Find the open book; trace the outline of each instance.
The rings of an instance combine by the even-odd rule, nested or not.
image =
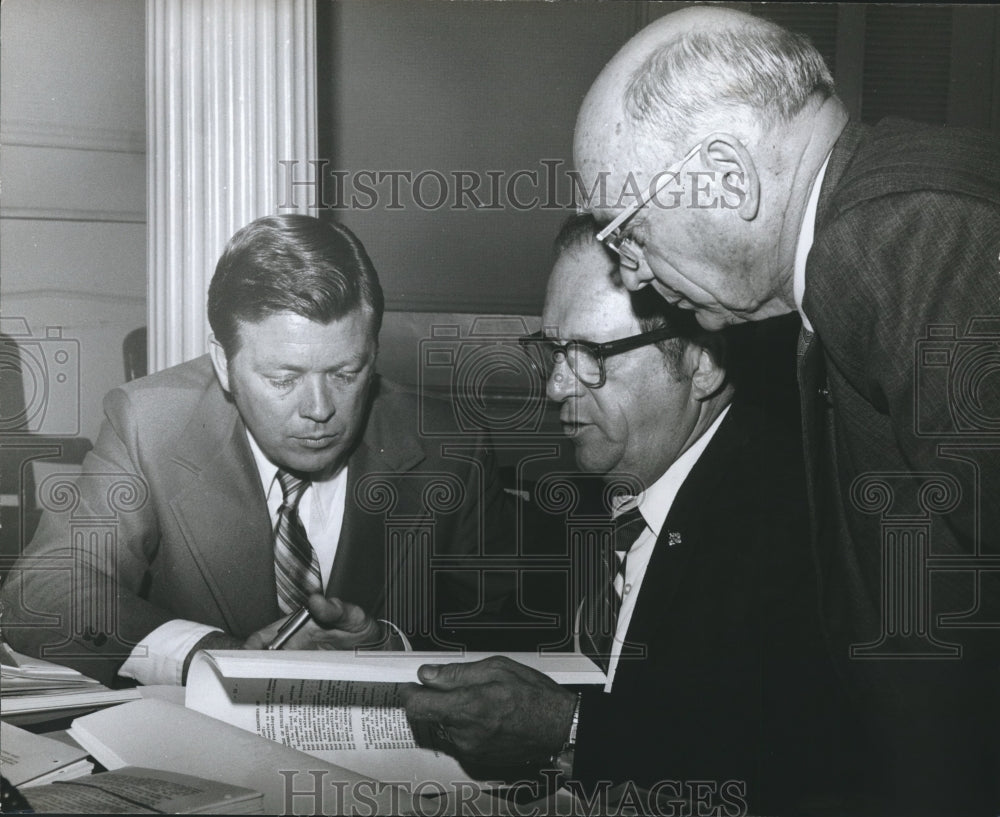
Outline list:
[[[390,787],[373,787],[364,777],[284,745],[260,737],[179,705],[152,697],[112,707],[76,719],[69,731],[74,740],[110,771],[130,767],[152,768],[210,779],[261,792],[263,813],[274,814],[312,813],[333,814],[414,814],[409,793]]]
[[[377,780],[445,791],[470,781],[487,782],[442,750],[433,735],[416,734],[408,721],[399,696],[399,685],[417,681],[417,670],[422,664],[480,660],[489,654],[367,653],[311,651],[208,651],[194,657],[188,677],[185,706]],[[543,672],[560,684],[604,684],[605,676],[591,660],[579,654],[546,655],[518,653],[506,656]]]

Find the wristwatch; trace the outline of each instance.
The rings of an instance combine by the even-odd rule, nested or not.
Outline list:
[[[573,770],[575,749],[582,699],[582,692],[578,692],[568,736],[560,751],[550,758],[550,767],[555,768],[562,779],[571,779]]]

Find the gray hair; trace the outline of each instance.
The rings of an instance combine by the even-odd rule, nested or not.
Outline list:
[[[688,30],[652,52],[639,66],[625,90],[625,111],[640,128],[681,150],[697,131],[717,130],[720,114],[732,119],[734,124],[751,123],[764,130],[795,116],[815,93],[825,98],[834,94],[833,79],[822,57],[808,39],[764,20],[752,19],[740,25],[710,31]]]

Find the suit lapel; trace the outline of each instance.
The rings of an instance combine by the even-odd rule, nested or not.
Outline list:
[[[824,585],[822,563],[818,548],[820,511],[818,491],[822,477],[822,454],[825,444],[824,433],[829,405],[829,391],[826,385],[825,362],[821,344],[817,336],[803,328],[799,336],[797,365],[802,428],[803,456],[809,512],[810,534],[814,563],[821,592]]]
[[[859,123],[849,122],[839,136],[831,154],[823,180],[817,205],[816,220],[816,235],[829,217],[833,216],[832,203],[833,196],[845,171],[853,158],[859,144],[870,128]],[[808,279],[806,289],[808,293]]]
[[[669,515],[657,541],[644,576],[637,601],[630,621],[622,651],[623,657],[628,644],[641,648],[655,642],[662,643],[666,620],[670,615],[674,599],[684,577],[688,574],[698,546],[699,532],[696,527],[688,524],[686,528],[672,527]],[[622,661],[616,671],[619,675],[625,670],[638,662]],[[681,542],[671,545],[669,539],[670,532],[681,533]]]
[[[662,630],[677,591],[699,554],[699,550],[713,545],[705,540],[704,529],[706,517],[716,512],[711,498],[718,495],[719,485],[739,455],[739,450],[746,442],[741,407],[735,402],[714,436],[680,487],[662,528],[645,574],[626,638],[630,642],[641,644]],[[680,539],[671,545],[671,534]]]
[[[390,563],[388,556],[388,534],[392,516],[400,507],[409,508],[418,507],[419,498],[411,481],[400,479],[397,475],[411,470],[424,459],[425,453],[413,437],[401,431],[412,426],[413,418],[394,417],[386,399],[378,399],[379,386],[376,391],[364,436],[349,460],[344,518],[336,555],[327,587],[327,595],[356,603],[372,615],[382,615],[385,609],[385,592],[393,574],[401,569],[409,552],[408,548]],[[379,511],[372,511],[374,490],[383,488],[391,498],[389,507]]]
[[[171,464],[187,472],[190,485],[170,502],[175,518],[193,557],[211,591],[229,631],[234,633],[251,632],[280,617],[275,595],[272,532],[264,494],[243,425],[234,407],[217,388],[207,392],[199,410],[194,413]]]
[[[384,516],[363,510],[364,501],[359,505],[359,481],[366,475],[377,474],[387,469],[378,467],[366,445],[361,444],[349,460],[344,518],[335,558],[326,590],[326,595],[358,604],[370,614],[375,614],[384,607],[384,578],[386,574],[386,550]]]
[[[820,427],[817,423],[818,412],[828,405],[829,394],[826,388],[826,374],[821,341],[817,336],[803,327],[800,332],[798,345],[797,366],[807,477],[814,471],[816,446],[820,444]],[[831,154],[821,188],[817,205],[815,233],[818,237],[821,228],[833,214],[834,208],[833,197],[839,183],[851,161],[863,136],[867,133],[869,127],[849,121],[838,139]],[[818,307],[812,299],[815,293],[815,287],[809,287],[808,265],[803,307],[806,314],[816,319]]]
[[[821,338],[803,327],[800,332],[797,354],[797,375],[799,386],[804,462],[813,554],[821,596],[824,588],[824,560],[819,550],[822,513],[818,491],[821,484],[824,454],[826,450],[832,417],[830,413],[831,399],[827,378],[827,363]],[[871,127],[850,121],[839,137],[831,155],[823,181],[817,206],[815,235],[818,237],[825,223],[836,215],[834,195],[863,138],[869,134]],[[822,306],[815,301],[817,288],[809,285],[809,268],[807,263],[807,275],[803,306],[805,313],[810,316],[816,326],[822,317]]]

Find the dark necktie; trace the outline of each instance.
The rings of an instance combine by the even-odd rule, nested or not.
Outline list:
[[[283,613],[290,614],[305,605],[310,594],[323,591],[318,560],[299,517],[297,508],[303,494],[309,483],[279,469],[276,475],[283,490],[283,501],[278,513],[274,545],[275,573],[278,604]]]
[[[612,584],[610,596],[613,600],[614,618],[614,624],[617,628],[618,617],[623,597],[628,553],[646,527],[645,521],[637,506],[619,515],[614,521],[614,546],[617,564],[611,578]],[[621,576],[621,583],[622,591],[618,589],[616,579]]]
[[[609,668],[611,654],[622,598],[615,585],[615,578],[621,574],[624,583],[626,557],[628,552],[645,528],[647,524],[636,506],[612,520],[614,553],[609,549],[604,551],[603,568],[605,577],[602,583],[602,591],[590,606],[585,625],[592,649],[584,651],[607,672]]]

